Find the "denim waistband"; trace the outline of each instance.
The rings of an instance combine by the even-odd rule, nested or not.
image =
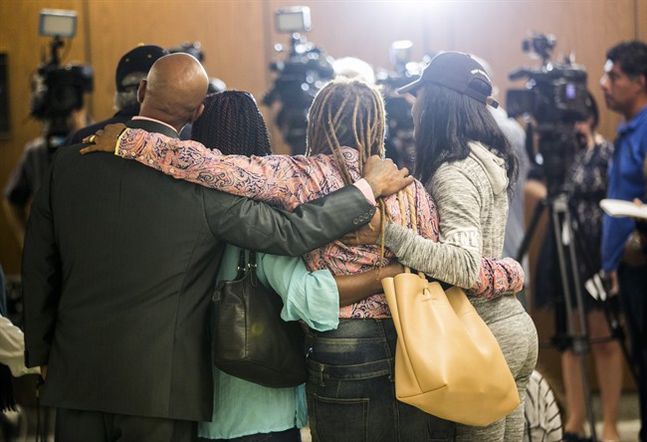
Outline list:
[[[309,331],[307,339],[308,348],[308,356],[307,361],[310,380],[323,385],[327,379],[348,380],[359,380],[392,375],[397,336],[394,325],[391,319],[341,319],[337,329],[326,332]]]
[[[397,335],[393,321],[389,318],[383,319],[340,319],[337,329],[324,332],[319,332],[312,330],[309,331],[310,336],[320,340],[324,340],[328,338],[332,339],[353,338],[379,338],[396,339]]]

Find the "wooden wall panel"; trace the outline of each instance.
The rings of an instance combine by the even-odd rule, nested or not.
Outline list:
[[[647,41],[647,0],[635,0],[636,4],[636,30],[635,37],[643,41]]]
[[[205,54],[205,66],[210,76],[221,78],[231,88],[247,90],[259,95],[265,88],[265,66],[262,4],[257,1],[212,1],[188,2],[166,1],[125,1],[90,2],[90,42],[92,49],[92,62],[97,72],[94,112],[98,118],[104,118],[113,113],[112,102],[114,91],[114,71],[119,58],[126,52],[140,43],[155,44],[165,47],[174,47],[186,41],[200,41]]]
[[[46,49],[50,39],[38,36],[39,11],[44,8],[72,9],[78,11],[77,35],[72,41],[69,54],[63,61],[84,61],[85,53],[85,44],[83,6],[82,0],[2,0],[0,4],[0,51],[8,52],[9,72],[9,100],[11,132],[9,139],[0,139],[0,188],[4,189],[5,183],[19,158],[26,142],[38,136],[41,130],[41,125],[29,116],[30,76],[40,63],[41,50]],[[7,274],[18,273],[20,255],[18,244],[5,219],[4,211],[0,210],[0,262]]]

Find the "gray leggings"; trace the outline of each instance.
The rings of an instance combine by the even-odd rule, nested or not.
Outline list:
[[[524,424],[524,404],[526,396],[526,387],[530,376],[536,365],[538,353],[538,339],[535,326],[531,318],[527,313],[524,312],[504,319],[488,323],[491,330],[498,341],[508,364],[515,379],[521,402],[519,406],[507,416],[485,427],[477,427],[461,425],[457,425],[456,440],[468,442],[497,442],[501,441],[512,442],[519,442],[523,440]]]

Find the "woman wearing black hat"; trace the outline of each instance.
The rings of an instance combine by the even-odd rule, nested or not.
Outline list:
[[[486,106],[497,105],[490,97],[492,85],[482,66],[466,53],[446,52],[436,56],[417,81],[402,88],[400,93],[411,92],[417,96],[413,111],[416,152],[416,175],[433,195],[439,211],[442,243],[433,243],[396,224],[388,224],[384,242],[404,264],[461,287],[470,287],[478,274],[480,256],[501,256],[508,209],[508,192],[517,172],[517,161],[507,141]],[[537,334],[532,320],[514,295],[489,300],[470,297],[471,302],[497,338],[516,381],[522,403],[507,417],[486,427],[457,426],[457,440],[474,441],[521,441],[523,434],[523,403],[527,381],[535,366],[537,355]]]

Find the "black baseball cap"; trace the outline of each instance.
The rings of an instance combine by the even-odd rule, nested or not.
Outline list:
[[[498,103],[490,97],[492,90],[492,83],[483,66],[467,53],[457,52],[441,52],[432,59],[429,65],[425,67],[420,77],[416,80],[398,89],[398,94],[410,93],[414,94],[418,88],[430,83],[451,89],[457,92],[468,96],[484,104],[488,104],[498,108]]]
[[[161,47],[154,45],[139,45],[122,56],[118,63],[116,71],[116,88],[118,92],[123,92],[134,85],[126,84],[122,83],[126,76],[137,72],[148,73],[154,62],[169,52]]]

